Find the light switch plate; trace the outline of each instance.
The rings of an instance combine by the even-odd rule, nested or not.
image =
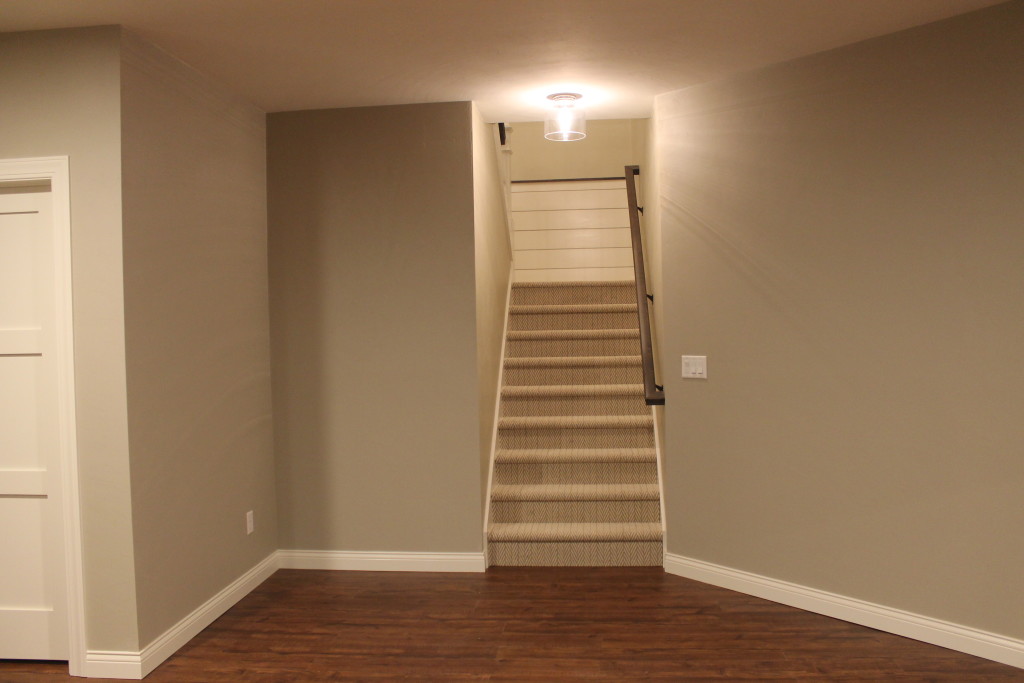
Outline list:
[[[702,356],[684,355],[682,358],[682,377],[692,379],[707,379],[707,356]]]

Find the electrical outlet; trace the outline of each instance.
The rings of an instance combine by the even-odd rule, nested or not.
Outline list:
[[[246,513],[246,526],[247,534],[250,535],[254,532],[254,514],[251,510]]]

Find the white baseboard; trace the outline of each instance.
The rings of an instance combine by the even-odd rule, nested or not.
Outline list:
[[[274,573],[278,568],[383,571],[452,572],[484,572],[485,568],[483,553],[420,553],[280,550],[273,553],[210,599],[144,648],[141,652],[121,651],[87,651],[81,675],[86,677],[137,680],[142,679],[210,624]]]
[[[144,648],[141,653],[142,675],[146,675],[182,647],[190,640],[274,573],[278,568],[277,554],[274,552],[226,587]]]
[[[141,659],[141,652],[87,651],[85,656],[81,673],[82,677],[138,680],[143,677]]]
[[[356,551],[279,550],[278,555],[281,568],[298,569],[424,572],[485,572],[484,553],[375,552]]]
[[[234,581],[149,644],[139,652],[124,652],[90,651],[86,653],[83,675],[92,678],[141,679],[162,663],[190,640],[274,573],[278,568],[278,557],[275,551]]]
[[[1024,641],[860,600],[682,556],[666,553],[664,563],[666,572],[799,608],[1017,667],[1024,668]]]

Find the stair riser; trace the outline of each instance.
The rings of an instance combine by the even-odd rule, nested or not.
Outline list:
[[[530,398],[506,397],[501,402],[501,416],[506,417],[552,416],[638,415],[650,415],[650,409],[641,398],[635,397],[534,397]]]
[[[620,312],[578,313],[514,313],[510,315],[509,324],[509,329],[514,331],[525,330],[572,330],[595,329],[615,329],[634,328],[638,326],[638,318],[635,311]]]
[[[647,428],[599,429],[500,429],[498,437],[498,447],[504,449],[571,448],[654,448],[653,429]]]
[[[660,521],[660,506],[658,501],[493,501],[490,513],[492,523],[587,523],[656,522]]]
[[[629,286],[593,286],[563,285],[548,287],[513,287],[511,301],[513,305],[588,304],[617,303],[636,303],[635,289],[631,282]]]
[[[538,385],[614,384],[639,384],[643,382],[642,370],[639,365],[606,367],[598,366],[574,367],[505,367],[504,372],[504,383],[509,386]]]
[[[539,357],[543,356],[558,357],[607,356],[622,356],[637,355],[641,353],[638,338],[627,338],[623,339],[581,339],[559,340],[509,340],[506,344],[506,357]]]
[[[494,472],[494,484],[657,484],[657,468],[655,463],[584,463],[562,464],[557,463],[535,464],[497,463]]]
[[[630,450],[626,449],[557,451],[548,449],[544,449],[536,451],[497,450],[497,463],[504,464],[571,464],[580,462],[603,463],[656,463],[654,449],[646,449]]]
[[[500,566],[661,566],[663,562],[663,548],[660,542],[547,542],[533,543],[511,542],[492,542],[488,544],[489,564]]]

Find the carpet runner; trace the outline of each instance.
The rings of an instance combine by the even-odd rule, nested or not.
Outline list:
[[[499,423],[488,527],[488,561],[495,566],[652,566],[663,564],[660,492],[651,409],[644,402],[634,282],[515,282],[510,306]]]

